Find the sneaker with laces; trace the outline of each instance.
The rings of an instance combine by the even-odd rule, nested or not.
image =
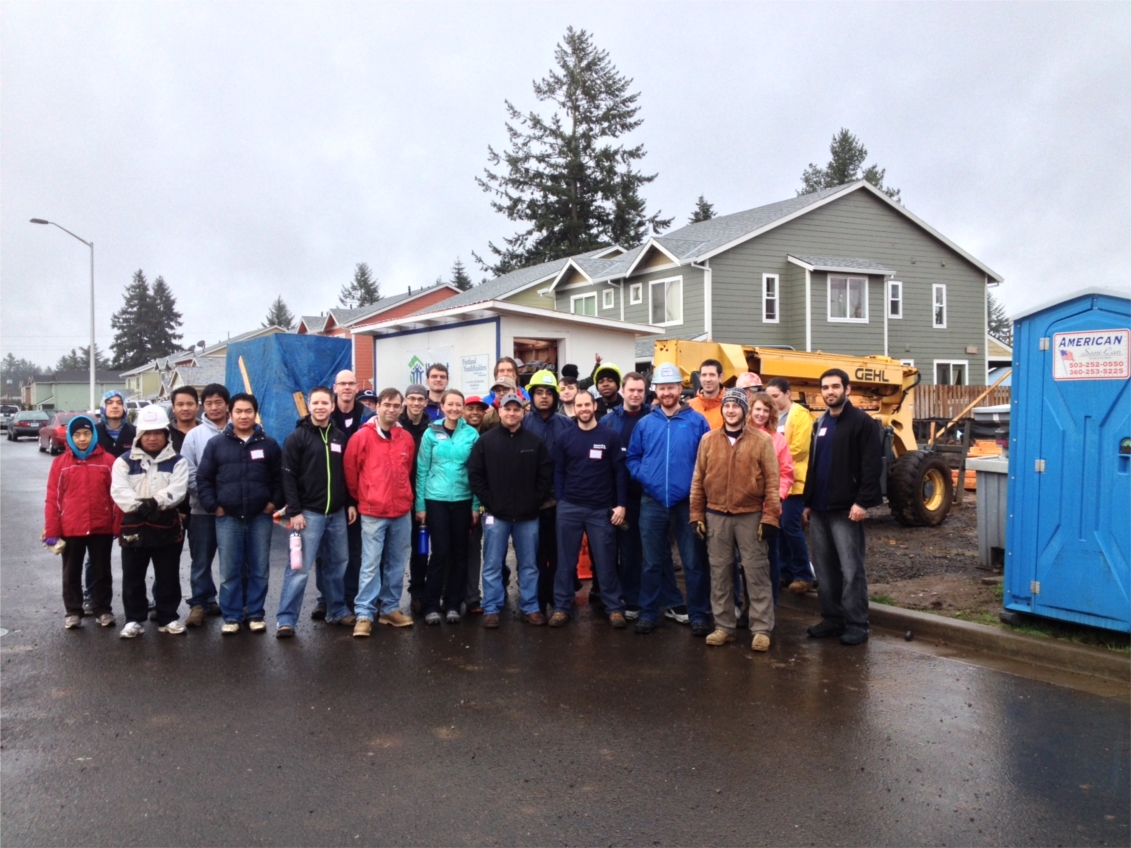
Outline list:
[[[186,630],[185,624],[178,619],[169,622],[166,624],[158,627],[159,632],[177,635],[184,634]]]
[[[120,632],[120,638],[127,639],[135,638],[143,634],[144,628],[142,624],[134,621],[130,621],[124,626]]]
[[[751,649],[756,652],[765,652],[769,650],[771,643],[770,636],[764,633],[757,633],[753,638],[751,646]]]
[[[354,626],[352,635],[356,638],[361,638],[370,637],[372,630],[372,620],[365,618],[358,618]]]
[[[278,625],[275,635],[277,639],[291,638],[295,636],[295,629],[292,625]]]
[[[323,601],[317,604],[312,611],[310,616],[312,620],[325,620],[327,616],[327,606]]]
[[[823,618],[818,624],[808,627],[807,632],[811,638],[825,638],[839,636],[845,632],[845,626],[841,623]]]
[[[249,630],[254,633],[261,633],[266,631],[267,627],[265,621],[260,619],[249,621],[248,626]]]
[[[840,638],[840,642],[845,645],[854,646],[862,644],[868,641],[869,633],[867,629],[854,626],[846,627]]]
[[[634,621],[640,618],[641,607],[634,605],[626,605],[624,615],[627,620]]]
[[[233,622],[225,621],[221,628],[221,633],[224,635],[232,635],[238,633],[240,629],[240,622]]]
[[[559,628],[565,626],[569,621],[569,614],[559,611],[555,611],[548,621],[548,626],[552,628]]]
[[[651,620],[640,618],[634,626],[634,633],[641,635],[649,635],[657,628],[657,624]]]
[[[735,641],[736,637],[720,629],[715,629],[711,634],[706,637],[705,644],[712,646],[721,646]]]
[[[437,626],[441,624],[443,620],[443,618],[439,612],[429,612],[425,617],[425,623],[430,626]]]
[[[693,636],[701,638],[708,636],[712,632],[713,628],[711,624],[707,621],[698,619],[690,623],[691,631]]]
[[[84,597],[83,602],[83,615],[92,615],[94,611],[92,599],[89,597]]]
[[[81,620],[82,616],[75,614],[70,614],[65,616],[64,625],[65,629],[75,629],[81,627]]]
[[[446,622],[449,624],[459,624],[461,620],[461,617],[459,612],[455,610],[449,610],[446,615]]]
[[[97,623],[102,627],[110,627],[115,625],[116,621],[115,616],[111,613],[107,612],[98,616]]]
[[[206,609],[199,605],[191,607],[189,614],[186,619],[185,624],[191,627],[198,627],[203,625],[206,615]]]
[[[386,625],[394,627],[409,627],[413,626],[413,619],[399,610],[393,610],[392,612],[381,614],[378,620],[380,625]]]
[[[688,624],[690,620],[686,605],[681,604],[664,610],[663,616],[682,624]]]

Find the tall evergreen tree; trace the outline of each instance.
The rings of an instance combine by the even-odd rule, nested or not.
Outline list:
[[[1001,302],[996,299],[992,292],[987,292],[987,323],[989,335],[1009,346],[1013,345],[1013,322],[1009,319]]]
[[[16,398],[19,394],[19,386],[30,377],[42,373],[42,369],[34,362],[14,355],[10,351],[0,362],[0,389],[5,398]]]
[[[375,304],[381,299],[379,283],[366,263],[362,262],[356,265],[354,277],[350,283],[342,286],[339,296],[339,304],[346,308],[355,308]]]
[[[811,162],[802,175],[802,188],[796,193],[801,196],[821,189],[841,185],[863,179],[883,192],[894,201],[901,202],[900,189],[884,186],[883,181],[887,171],[874,164],[869,166],[862,171],[868,152],[865,146],[846,128],[842,128],[833,138],[830,147],[831,160],[823,168]]]
[[[182,324],[182,315],[176,308],[176,300],[162,276],[158,276],[153,285],[150,300],[151,327],[149,341],[151,353],[150,358],[167,356],[181,349],[182,334],[176,331]]]
[[[114,368],[126,370],[140,366],[152,358],[149,334],[152,317],[150,288],[143,272],[140,268],[125,289],[124,305],[110,318],[114,336],[111,346],[114,356]]]
[[[59,359],[55,366],[55,371],[73,371],[89,369],[89,345],[73,349]],[[95,363],[96,371],[109,368],[110,362],[101,349],[95,344]]]
[[[695,210],[689,219],[689,223],[696,223],[706,221],[716,217],[716,214],[713,205],[707,201],[703,195],[700,195],[696,204]]]
[[[504,239],[502,248],[489,242],[492,262],[472,254],[483,268],[498,276],[518,268],[618,243],[632,246],[643,240],[649,227],[658,233],[672,223],[657,212],[649,217],[640,191],[657,176],[644,174],[635,167],[646,156],[643,144],[628,147],[617,141],[641,126],[637,93],[629,93],[632,80],[621,75],[604,51],[596,48],[588,31],[569,28],[555,50],[555,69],[532,86],[537,99],[553,106],[548,118],[532,111],[525,115],[505,100],[509,149],[501,154],[489,146],[487,167],[476,183],[492,197],[491,207],[521,225],[518,233]]]
[[[462,291],[470,289],[474,284],[467,272],[461,260],[458,256],[452,268],[452,278],[449,282]]]
[[[280,294],[271,305],[264,321],[262,327],[280,326],[290,330],[296,322],[295,316],[291,313]]]

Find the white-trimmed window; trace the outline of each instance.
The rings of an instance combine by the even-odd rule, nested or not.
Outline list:
[[[779,323],[779,274],[762,274],[762,299],[763,323]]]
[[[845,322],[868,323],[868,278],[828,274],[828,321],[833,322]]]
[[[643,299],[643,284],[641,283],[630,284],[629,291],[629,295],[630,305],[638,305],[642,303]]]
[[[570,297],[570,311],[574,314],[593,316],[597,316],[597,297],[596,293],[587,293],[589,294],[575,295]]]
[[[903,295],[902,282],[893,280],[888,282],[888,317],[892,319],[902,319],[903,315]]]
[[[935,385],[968,385],[968,360],[934,360],[935,374]]]
[[[932,289],[932,301],[933,327],[945,329],[947,326],[947,317],[946,284],[933,284]]]
[[[609,288],[602,291],[602,309],[613,309],[615,306],[615,293],[613,289]]]
[[[650,302],[649,317],[650,323],[656,326],[666,326],[683,324],[682,295],[682,277],[676,277],[649,282]]]
[[[902,365],[910,367],[915,367],[915,363],[914,359],[903,359],[899,361]]]

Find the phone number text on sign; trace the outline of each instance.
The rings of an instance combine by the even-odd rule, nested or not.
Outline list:
[[[1053,376],[1056,380],[1131,379],[1131,332],[1127,328],[1084,332],[1060,333],[1053,335]]]

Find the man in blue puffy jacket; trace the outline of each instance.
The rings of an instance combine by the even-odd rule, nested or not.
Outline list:
[[[681,400],[682,377],[676,365],[663,362],[653,373],[653,385],[660,404],[636,425],[629,443],[627,461],[629,473],[643,488],[640,517],[640,529],[643,545],[643,564],[640,595],[641,613],[634,632],[650,634],[658,624],[661,586],[674,579],[674,567],[668,537],[669,528],[679,548],[686,584],[688,614],[693,635],[705,637],[712,631],[710,608],[710,585],[706,551],[690,523],[689,498],[699,441],[711,430],[707,420]]]

